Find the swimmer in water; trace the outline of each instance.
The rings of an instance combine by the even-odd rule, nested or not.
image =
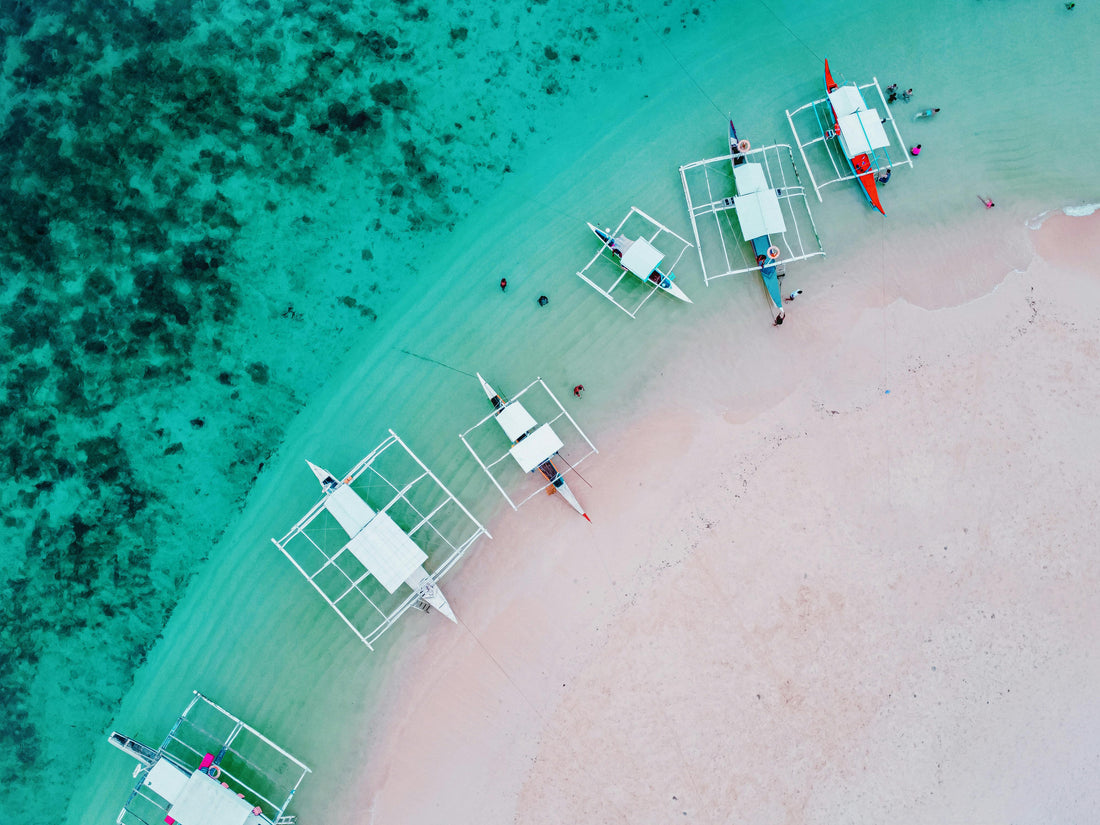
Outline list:
[[[921,112],[916,115],[917,118],[927,118],[932,117],[939,112],[940,112],[940,108],[930,108],[932,109],[927,109]]]

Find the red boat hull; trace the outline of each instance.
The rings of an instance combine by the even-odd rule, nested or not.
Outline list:
[[[877,190],[875,171],[867,154],[863,153],[848,159],[853,171],[872,206],[885,216],[884,210],[881,204]],[[827,93],[834,91],[837,87],[826,58],[824,76]],[[834,130],[838,135],[840,130],[835,111],[830,103],[834,124]]]

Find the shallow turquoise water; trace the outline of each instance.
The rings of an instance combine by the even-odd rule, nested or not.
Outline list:
[[[1030,210],[1098,199],[1091,84],[1097,73],[1095,12],[1052,2],[888,3],[867,10],[827,3],[681,3],[673,1],[597,8],[580,4],[138,3],[113,10],[89,3],[5,5],[2,133],[5,243],[0,251],[6,367],[2,640],[4,709],[0,822],[53,821],[75,793],[68,820],[112,816],[125,795],[126,760],[104,753],[103,733],[113,725],[156,741],[196,686],[265,730],[316,768],[300,803],[334,791],[333,765],[350,745],[322,741],[320,714],[375,725],[363,700],[400,645],[369,654],[328,617],[265,538],[288,527],[259,515],[295,513],[313,501],[312,478],[301,469],[297,487],[271,481],[272,473],[311,457],[342,471],[393,426],[484,520],[500,506],[454,436],[483,414],[484,401],[467,373],[479,369],[512,390],[541,373],[564,398],[577,379],[589,386],[582,425],[599,432],[650,375],[643,353],[655,334],[688,335],[691,315],[653,303],[633,322],[571,275],[593,250],[583,220],[613,224],[634,203],[690,238],[676,166],[721,152],[727,113],[756,144],[791,141],[783,112],[819,95],[822,57],[829,56],[839,77],[915,86],[915,102],[898,110],[904,137],[926,146],[916,170],[900,170],[886,191],[888,233],[954,224],[975,211],[974,195],[990,193],[1004,209]],[[853,188],[834,187],[812,208],[830,258],[841,257],[880,225]],[[704,289],[689,253],[678,270],[697,312],[750,323],[762,314],[750,281]],[[94,756],[112,780],[53,781]],[[933,122],[909,123],[904,116],[932,104],[945,109]]]

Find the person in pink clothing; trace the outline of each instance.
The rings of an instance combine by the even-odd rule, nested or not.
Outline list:
[[[911,154],[915,156],[919,155],[922,147],[918,144],[910,149]]]

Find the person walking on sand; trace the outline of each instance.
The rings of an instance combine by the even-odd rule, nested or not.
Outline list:
[[[785,313],[784,309],[780,308],[775,316],[773,323],[773,326],[778,326],[783,324],[785,316]]]
[[[986,209],[992,209],[995,205],[992,199],[982,198],[982,201]]]
[[[916,146],[912,147],[910,151],[913,156],[918,156],[921,151],[921,144],[917,144]]]
[[[798,289],[790,293],[790,295],[785,298],[785,302],[793,302],[797,296],[803,293],[803,289]]]
[[[507,285],[507,280],[503,277],[500,282],[500,287],[502,292],[506,291]]]

